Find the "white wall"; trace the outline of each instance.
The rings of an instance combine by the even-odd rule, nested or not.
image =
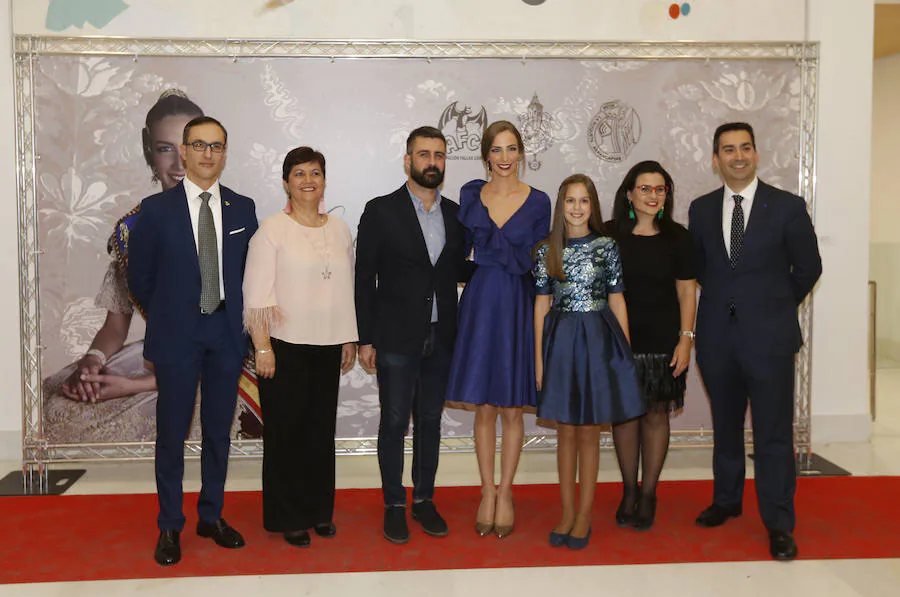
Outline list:
[[[871,426],[868,403],[867,351],[870,171],[874,6],[872,0],[860,0],[850,3],[840,0],[811,0],[807,17],[809,39],[821,41],[816,182],[817,190],[815,220],[825,271],[814,296],[812,363],[812,420],[814,441],[868,439]]]
[[[431,0],[417,3],[406,0],[296,0],[274,11],[260,12],[265,0],[130,0],[130,7],[101,30],[89,25],[60,32],[48,30],[45,22],[49,0],[0,0],[0,28],[7,29],[5,8],[13,1],[13,30],[18,34],[115,35],[134,37],[268,37],[479,40],[502,39],[592,40],[801,41],[808,32],[808,39],[822,42],[819,128],[817,221],[826,273],[815,297],[813,351],[813,431],[815,440],[865,440],[869,435],[866,363],[866,281],[868,269],[868,179],[871,126],[872,0],[857,0],[852,7],[840,0],[801,0],[693,0],[691,15],[673,21],[667,16],[667,1],[549,0],[537,8],[512,0],[490,3],[479,0]],[[0,330],[5,331],[0,342],[0,373],[11,391],[0,394],[0,458],[9,457],[21,434],[15,242],[15,196],[9,191],[0,218],[0,306]],[[10,143],[0,143],[0,184],[7,189],[15,189],[11,90],[8,85],[0,95],[0,136]],[[10,78],[10,58],[0,58],[0,76]]]
[[[880,366],[900,367],[900,311],[897,307],[900,303],[900,229],[900,199],[896,190],[896,143],[900,136],[900,53],[875,60],[873,95],[872,169],[870,263],[870,279],[875,280],[878,286],[877,333],[877,353]]]
[[[134,37],[272,37],[449,40],[488,39],[643,40],[735,40],[796,41],[802,38],[805,9],[803,0],[692,0],[690,15],[673,21],[667,14],[672,1],[624,0],[548,0],[540,6],[529,6],[518,0],[487,2],[480,0],[431,0],[417,2],[406,0],[282,0],[287,6],[264,11],[267,0],[129,0],[131,7],[112,20],[101,32],[89,25],[82,30],[70,29],[62,33],[69,35],[118,35]],[[14,0],[16,33],[50,34],[45,22],[49,0]],[[92,4],[87,0],[79,0],[79,4]]]

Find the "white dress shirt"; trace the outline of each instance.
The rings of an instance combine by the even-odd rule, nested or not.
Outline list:
[[[202,189],[191,181],[185,176],[183,182],[187,199],[195,245],[199,257],[199,242],[198,237],[200,209],[202,205],[201,193],[205,191],[210,193],[209,205],[212,213],[214,225],[216,230],[218,262],[220,299],[225,301],[225,291],[223,273],[222,248],[222,228],[222,209],[220,187],[217,179],[208,189]]]
[[[758,178],[755,176],[751,183],[739,193],[732,191],[726,184],[724,190],[722,220],[722,227],[725,246],[727,253],[730,259],[731,241],[731,229],[735,202],[732,195],[739,195],[744,198],[741,203],[743,209],[744,219],[744,229],[746,229],[758,184]]]

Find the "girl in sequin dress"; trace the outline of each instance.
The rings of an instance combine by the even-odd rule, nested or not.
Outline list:
[[[604,234],[596,187],[588,176],[577,174],[565,179],[559,189],[550,236],[538,246],[534,268],[537,292],[535,304],[535,365],[538,393],[538,417],[558,422],[558,465],[563,518],[550,534],[550,545],[579,549],[587,545],[591,531],[591,513],[599,463],[599,437],[601,424],[622,422],[643,415],[646,409],[638,383],[628,337],[628,325],[620,256],[615,241]],[[576,472],[580,482],[577,509],[575,496]]]

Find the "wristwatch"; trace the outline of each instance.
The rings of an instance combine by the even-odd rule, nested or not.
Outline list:
[[[683,330],[679,331],[679,336],[686,336],[690,338],[692,342],[695,340],[696,336],[695,332],[690,330]]]

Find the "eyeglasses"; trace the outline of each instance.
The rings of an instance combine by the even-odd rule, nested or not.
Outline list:
[[[221,153],[225,151],[226,144],[219,142],[208,143],[204,141],[198,140],[190,143],[189,144],[195,152],[199,152],[204,153],[208,147],[213,153]]]
[[[659,195],[667,195],[671,187],[664,185],[656,186],[642,185],[634,188],[641,194],[646,195],[654,194]]]

